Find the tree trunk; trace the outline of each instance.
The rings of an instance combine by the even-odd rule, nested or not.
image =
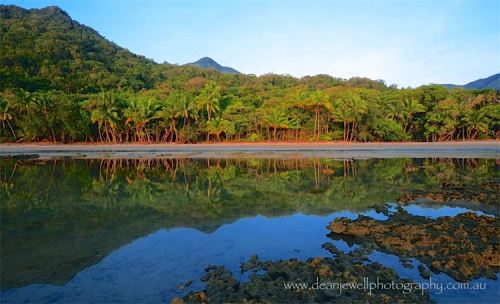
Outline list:
[[[15,141],[16,139],[17,141],[16,135],[9,121],[7,119],[7,123],[13,135]]]
[[[116,133],[114,128],[112,128],[111,131],[113,142],[114,143],[118,142],[117,141],[116,138],[116,134],[114,133]]]
[[[346,141],[349,141],[350,133],[350,124],[348,121],[346,125],[347,126],[346,139]]]
[[[351,134],[350,141],[353,141],[354,139],[355,132],[356,128],[356,122],[353,122],[353,124],[351,130]]]
[[[346,129],[347,131],[346,121],[343,121],[343,141],[346,141]]]
[[[329,131],[329,123],[330,117],[328,114],[327,116],[326,131],[327,134]]]
[[[319,107],[316,108],[317,125],[317,141],[319,141],[320,135],[320,122],[319,111]]]
[[[46,118],[49,125],[50,131],[51,129],[52,137],[55,144],[57,142],[56,139],[54,131],[52,126],[52,122],[51,124],[48,118],[48,115],[46,115]]]
[[[109,128],[107,122],[105,124],[105,128],[106,142],[111,142],[111,140],[109,134]]]
[[[178,133],[175,125],[175,121],[172,121],[173,135],[175,135],[175,142],[178,142]]]
[[[318,112],[316,108],[315,112],[314,127],[313,139],[315,136],[316,138],[317,128]]]
[[[166,142],[168,139],[169,134],[170,136],[170,129],[166,128],[163,130],[165,131],[165,135],[163,136],[162,141]]]

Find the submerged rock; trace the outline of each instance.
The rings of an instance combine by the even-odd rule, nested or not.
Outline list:
[[[480,204],[488,206],[495,206],[500,200],[500,183],[496,180],[492,180],[488,181],[484,181],[476,184],[452,183],[442,183],[438,189],[428,192],[416,190],[411,191],[407,190],[396,200],[400,203],[406,203],[413,202],[417,200],[425,200],[439,203],[460,202],[469,202],[475,204]]]
[[[329,302],[342,303],[351,303],[355,302],[366,303],[430,303],[428,293],[417,289],[405,295],[401,289],[374,289],[370,291],[362,286],[368,287],[368,282],[393,282],[397,284],[413,284],[410,280],[399,278],[395,271],[378,263],[367,263],[366,253],[365,249],[357,250],[344,254],[333,245],[329,243],[322,246],[332,253],[335,257],[317,257],[302,261],[294,259],[275,261],[261,261],[255,256],[241,266],[243,272],[252,270],[249,281],[238,281],[225,267],[211,266],[206,269],[207,273],[201,280],[207,283],[204,290],[188,294],[183,300],[188,303],[325,303]],[[358,284],[356,288],[339,288],[342,283]]]
[[[330,223],[329,228],[332,232],[329,236],[336,239],[341,238],[350,243],[357,243],[362,245],[366,248],[372,248],[398,255],[403,259],[413,257],[425,264],[434,272],[444,272],[459,281],[466,281],[484,276],[489,278],[496,279],[496,272],[500,270],[499,238],[500,232],[500,222],[497,218],[478,215],[471,212],[460,214],[454,217],[442,217],[435,219],[412,215],[400,208],[385,221],[379,221],[362,215],[355,220],[340,218]]]
[[[419,265],[418,268],[420,275],[425,279],[429,279],[431,277],[431,273],[427,270],[425,266],[421,265]]]

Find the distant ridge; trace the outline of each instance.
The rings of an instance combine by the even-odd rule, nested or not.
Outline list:
[[[194,66],[202,68],[213,69],[223,73],[232,74],[240,74],[240,72],[230,67],[223,66],[218,63],[211,58],[209,57],[204,57],[198,60],[198,61],[186,64],[187,65]]]
[[[486,78],[479,79],[468,83],[464,85],[448,84],[437,84],[443,86],[449,89],[460,87],[467,89],[491,89],[500,90],[500,73],[498,73],[493,75]]]

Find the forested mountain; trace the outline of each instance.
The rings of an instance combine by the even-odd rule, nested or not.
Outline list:
[[[27,10],[16,6],[0,6],[0,142],[13,141],[45,141],[63,142],[80,141],[107,142],[159,142],[244,141],[284,140],[289,141],[378,141],[480,139],[500,137],[500,92],[493,90],[465,90],[461,88],[450,90],[438,85],[424,86],[413,89],[399,89],[395,86],[387,86],[383,81],[357,77],[346,80],[326,75],[309,76],[298,78],[287,75],[268,74],[260,76],[222,73],[216,70],[184,65],[159,64],[130,52],[107,40],[92,29],[73,20],[61,8],[53,7]]]
[[[441,85],[450,89],[460,87],[462,87],[466,89],[491,89],[500,90],[500,72],[489,77],[481,79],[476,80],[468,83],[464,85],[448,84],[441,84]]]
[[[204,57],[193,63],[188,63],[187,65],[199,67],[201,68],[214,69],[220,72],[230,74],[239,74],[240,72],[230,67],[223,66],[218,63],[211,58],[207,57]]]
[[[102,88],[148,88],[153,86],[155,79],[155,63],[141,56],[136,55],[107,40],[94,30],[71,19],[66,12],[57,7],[26,10],[16,6],[0,6],[0,65],[1,88],[12,87],[23,87],[27,89],[58,89],[70,92],[85,92],[98,91]]]

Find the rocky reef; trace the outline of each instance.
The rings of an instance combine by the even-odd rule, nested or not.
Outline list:
[[[389,215],[388,220],[378,220],[365,216],[360,216],[355,220],[344,218],[339,218],[330,223],[328,229],[332,232],[329,236],[335,239],[343,239],[349,243],[359,244],[368,249],[375,249],[397,255],[403,260],[412,257],[417,259],[435,273],[444,272],[456,280],[464,282],[484,276],[488,278],[496,279],[496,274],[500,269],[499,239],[500,231],[500,222],[498,218],[468,212],[452,217],[445,216],[436,219],[420,216],[411,215],[399,206],[397,211]]]
[[[294,259],[275,261],[261,261],[255,256],[241,265],[241,273],[249,273],[249,280],[240,281],[234,277],[232,273],[223,267],[215,266],[209,266],[206,270],[206,275],[202,277],[202,281],[207,282],[204,290],[190,293],[182,299],[178,298],[174,299],[172,303],[332,303],[430,303],[429,295],[426,291],[416,290],[405,292],[401,289],[374,289],[370,291],[360,286],[367,286],[367,282],[375,282],[377,278],[381,282],[393,282],[402,286],[408,286],[414,283],[407,279],[401,279],[395,271],[378,263],[369,263],[367,256],[368,251],[363,249],[355,250],[349,253],[343,253],[330,243],[322,245],[334,256],[330,257],[317,257],[302,261]],[[340,283],[361,284],[356,288],[340,288]],[[305,282],[308,287],[297,285]]]
[[[432,191],[408,190],[404,191],[401,196],[396,200],[400,203],[407,203],[419,200],[425,200],[438,203],[461,202],[466,202],[474,204],[481,204],[487,206],[491,206],[495,207],[500,200],[500,183],[496,180],[490,180],[486,181],[483,181],[476,184],[454,183],[442,183],[440,187]]]

